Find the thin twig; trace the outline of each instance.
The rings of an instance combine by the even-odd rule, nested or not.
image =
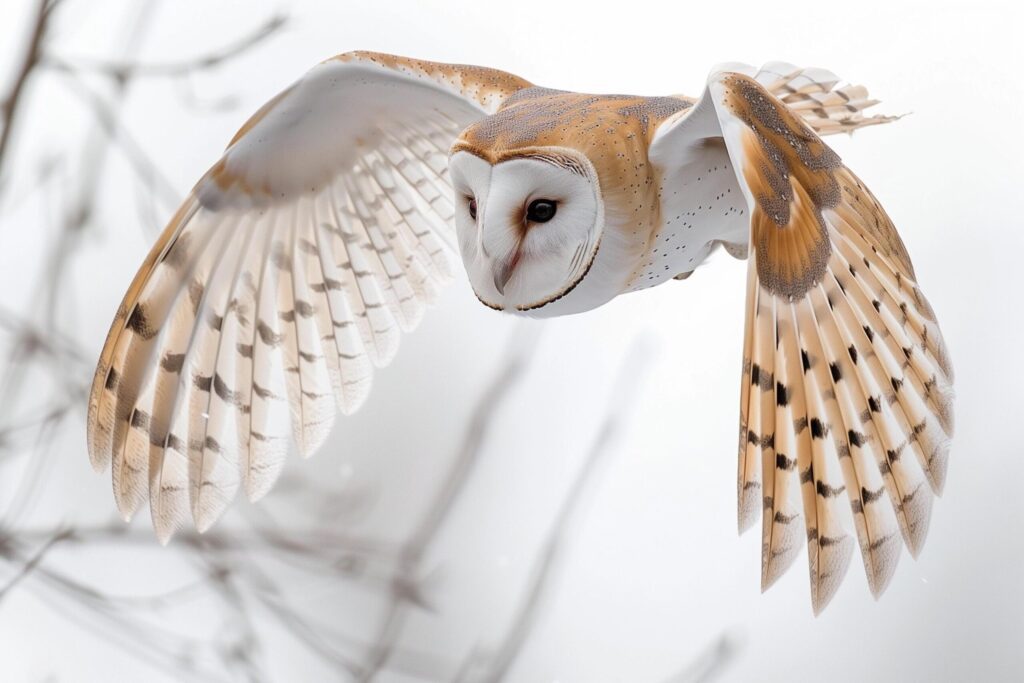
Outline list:
[[[503,680],[516,662],[539,616],[564,553],[567,531],[580,506],[585,493],[592,487],[599,471],[615,446],[631,406],[636,404],[633,398],[652,354],[640,344],[633,344],[620,368],[611,393],[611,397],[588,453],[571,487],[563,499],[550,531],[534,563],[523,598],[496,652],[492,655],[486,672],[479,680],[492,683]]]
[[[403,576],[414,577],[420,575],[422,558],[458,499],[470,475],[482,454],[482,446],[499,411],[502,401],[524,373],[527,360],[536,343],[536,329],[522,325],[509,344],[510,351],[504,364],[478,400],[470,420],[457,455],[450,466],[441,489],[437,494],[420,524],[404,545],[400,554],[399,567]],[[396,582],[382,625],[359,672],[358,681],[370,681],[389,660],[401,630],[409,605],[422,604],[423,598],[414,585]]]
[[[136,173],[164,202],[167,207],[175,208],[180,203],[181,194],[167,178],[146,152],[140,143],[131,135],[110,104],[84,83],[79,76],[72,71],[67,71],[65,75],[71,91],[80,97],[90,108],[110,140],[118,145]]]
[[[56,531],[30,558],[23,563],[21,568],[11,580],[0,589],[0,604],[11,593],[13,589],[39,567],[47,553],[57,544],[69,537],[70,532],[66,530]],[[4,543],[0,538],[0,556],[6,556],[13,553],[8,543]]]
[[[695,659],[680,671],[668,679],[665,683],[709,683],[718,678],[737,657],[743,646],[742,638],[738,634],[727,632],[720,635],[701,652]]]
[[[287,24],[287,18],[283,15],[274,15],[250,33],[232,43],[207,54],[175,62],[146,64],[130,61],[111,61],[95,60],[79,57],[72,58],[51,56],[45,58],[45,65],[56,70],[96,72],[120,80],[132,77],[175,77],[186,76],[198,71],[211,69],[240,56],[258,46],[277,33]]]
[[[39,65],[49,20],[55,5],[51,0],[39,0],[33,21],[33,26],[20,66],[10,89],[0,104],[0,112],[3,116],[3,127],[0,131],[0,177],[2,177],[4,163],[11,135],[19,109],[23,102],[22,96],[25,87],[35,69]]]

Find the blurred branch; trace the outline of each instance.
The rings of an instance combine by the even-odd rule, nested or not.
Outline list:
[[[268,552],[297,555],[307,555],[325,558],[328,565],[352,553],[380,558],[393,558],[397,551],[390,545],[375,538],[320,530],[291,529],[284,533],[242,528],[220,530],[216,528],[203,534],[192,531],[182,531],[175,536],[174,545],[224,555],[233,553]],[[117,521],[107,525],[71,528],[74,541],[91,545],[111,543],[123,546],[157,547],[151,529],[125,526],[123,522]],[[18,538],[25,541],[38,541],[46,538],[52,531],[45,528],[25,528],[18,531]]]
[[[19,108],[23,103],[22,95],[26,84],[40,62],[43,44],[50,18],[58,0],[39,0],[33,19],[33,24],[21,65],[17,70],[12,86],[0,104],[0,111],[3,115],[3,127],[0,131],[0,177],[2,177],[9,142]]]
[[[164,175],[143,148],[127,130],[112,105],[85,84],[75,72],[67,72],[66,77],[71,91],[82,99],[91,111],[103,130],[112,142],[117,143],[139,178],[159,196],[170,207],[177,207],[181,200],[181,195]],[[88,214],[81,212],[74,218],[81,223]]]
[[[65,530],[52,533],[44,545],[29,558],[23,562],[21,568],[12,579],[0,589],[0,604],[8,596],[13,589],[35,570],[52,547],[69,536],[69,532]],[[0,556],[6,556],[13,554],[10,548],[0,538]]]
[[[232,43],[206,54],[175,62],[147,64],[129,61],[116,62],[90,59],[79,57],[73,58],[49,56],[44,60],[46,65],[57,70],[79,72],[79,71],[100,73],[118,80],[122,80],[132,77],[178,77],[213,68],[240,56],[258,46],[277,33],[287,24],[287,17],[283,15],[273,15],[253,31]]]
[[[76,181],[60,188],[71,200],[51,204],[64,207],[57,226],[57,236],[49,245],[39,279],[26,298],[31,317],[22,321],[20,331],[13,332],[11,348],[0,386],[0,405],[17,404],[15,397],[21,393],[23,384],[37,356],[43,340],[63,337],[57,321],[68,322],[68,309],[73,311],[74,290],[65,286],[65,280],[72,271],[70,261],[78,250],[82,233],[93,213],[98,197],[99,184],[110,140],[119,140],[131,150],[136,150],[126,134],[103,133],[97,134],[91,129],[83,143],[81,152],[82,172],[74,177]],[[67,363],[62,355],[47,358],[46,368],[57,385],[64,388],[65,397],[78,396],[88,384],[87,363],[84,370]],[[150,17],[157,4],[157,0],[136,4],[123,26],[126,36],[124,49],[130,53],[140,44]],[[113,127],[117,119],[115,104],[104,107],[101,122]],[[124,81],[115,88],[111,100],[117,104],[127,94],[128,82]],[[25,479],[32,484],[38,483],[41,466],[36,466]],[[9,429],[6,418],[0,425],[0,430],[6,433]],[[22,499],[27,496],[32,487],[22,487]],[[82,370],[81,374],[67,370]]]
[[[63,234],[57,242],[57,248],[52,251],[48,269],[52,275],[50,285],[46,290],[48,296],[43,309],[49,312],[45,326],[46,330],[55,330],[60,312],[61,284],[68,271],[67,265],[78,248],[82,235],[93,216],[99,199],[99,189],[110,145],[108,140],[112,135],[104,124],[106,120],[116,120],[120,108],[130,93],[131,79],[115,81],[109,94],[105,120],[90,127],[83,143],[79,162],[80,180],[69,194],[71,199],[63,208],[61,222]],[[134,6],[135,14],[129,16],[122,29],[124,33],[124,54],[131,57],[141,48],[160,0],[147,0]],[[150,163],[145,167],[144,182],[153,194],[160,194],[159,180],[166,186],[171,184],[160,177],[155,164]],[[176,193],[168,193],[165,187],[163,193],[165,200],[172,195],[177,202]],[[122,131],[121,136],[129,139],[121,144],[128,144],[130,138]],[[146,155],[136,152],[147,160]]]
[[[699,654],[697,658],[676,674],[665,681],[665,683],[709,683],[718,678],[735,659],[743,646],[742,638],[738,634],[727,632],[719,636]]]
[[[440,489],[418,527],[401,549],[398,564],[401,576],[416,577],[421,573],[424,554],[456,503],[474,467],[481,457],[483,444],[497,415],[502,402],[524,373],[528,359],[537,342],[537,329],[522,322],[510,340],[503,366],[491,381],[477,402],[456,456],[451,465]],[[358,681],[370,681],[389,660],[400,632],[409,605],[425,607],[425,598],[414,583],[396,580],[393,585],[390,601],[381,627],[357,676]]]
[[[61,331],[48,331],[45,335],[30,321],[7,309],[0,307],[0,328],[12,334],[20,334],[34,353],[38,353],[55,359],[59,358],[64,360],[82,364],[85,369],[91,365],[91,361],[87,359],[78,342]]]
[[[560,507],[548,536],[539,552],[529,577],[525,594],[497,650],[488,657],[487,671],[479,680],[491,683],[505,679],[522,650],[545,602],[565,550],[568,529],[581,504],[585,492],[591,488],[600,468],[617,443],[622,427],[628,416],[630,406],[635,405],[634,396],[652,354],[643,344],[633,344],[619,369],[609,403],[588,453]]]

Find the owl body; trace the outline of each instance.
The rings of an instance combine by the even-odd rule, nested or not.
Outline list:
[[[457,250],[475,297],[493,310],[543,318],[588,311],[620,295],[689,276],[718,244],[748,263],[738,445],[737,512],[741,531],[762,518],[762,589],[771,585],[806,546],[814,612],[830,602],[858,545],[875,596],[889,584],[903,545],[916,555],[925,541],[933,498],[942,490],[952,430],[952,369],[934,313],[918,286],[907,251],[880,203],[820,137],[894,120],[860,114],[873,103],[861,86],[841,85],[831,72],[772,62],[762,68],[728,64],[713,70],[701,98],[592,95],[542,88],[504,71],[355,51],[324,62],[261,108],[243,127],[172,218],[129,287],[100,355],[89,403],[88,444],[94,466],[112,465],[115,503],[127,519],[147,497],[158,536],[165,543],[190,516],[201,531],[219,518],[240,489],[255,501],[271,488],[291,450],[309,456],[325,441],[337,414],[356,411],[369,393],[375,369],[390,363],[402,332],[411,331],[453,273],[451,254]]]

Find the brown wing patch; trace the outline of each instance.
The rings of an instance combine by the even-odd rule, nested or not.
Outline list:
[[[731,73],[721,81],[725,87],[724,105],[750,129],[741,136],[745,162],[744,177],[757,203],[752,216],[752,238],[758,253],[758,276],[761,283],[773,293],[793,297],[801,296],[824,276],[831,248],[822,212],[836,207],[842,198],[837,173],[843,169],[840,158],[795,114],[769,94],[753,78]]]
[[[914,279],[914,271],[906,250],[891,220],[872,193],[842,162],[839,156],[823,142],[799,115],[767,92],[753,78],[731,73],[721,80],[726,87],[724,103],[749,129],[742,137],[746,166],[744,176],[758,205],[752,217],[752,237],[758,251],[759,280],[773,293],[797,297],[822,278],[830,251],[823,213],[832,210],[848,224],[860,226],[862,237],[879,253],[895,264],[904,276]]]

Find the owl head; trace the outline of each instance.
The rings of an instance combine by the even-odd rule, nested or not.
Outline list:
[[[496,159],[486,159],[467,149],[454,149],[448,167],[455,193],[457,235],[464,264],[477,297],[487,306],[516,313],[539,316],[552,314],[557,307],[562,314],[568,298],[589,274],[601,245],[604,223],[603,204],[598,176],[589,160],[579,152],[565,148],[549,147],[518,150]]]
[[[531,86],[508,97],[496,112],[465,128],[450,150],[449,167],[456,203],[456,226],[465,267],[478,298],[492,308],[537,317],[571,314],[600,306],[622,292],[640,266],[652,227],[657,224],[658,190],[646,152],[657,122],[689,105],[680,99],[587,95]]]

